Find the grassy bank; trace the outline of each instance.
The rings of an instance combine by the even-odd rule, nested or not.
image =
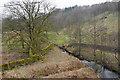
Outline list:
[[[39,61],[34,63],[30,65],[23,66],[15,68],[12,70],[2,72],[2,74],[3,78],[48,78],[46,77],[51,78],[59,78],[57,77],[65,78],[98,78],[98,77],[92,69],[87,67],[78,59],[72,56],[70,56],[56,47],[53,47],[52,49],[46,56],[44,63],[41,62],[43,61]]]

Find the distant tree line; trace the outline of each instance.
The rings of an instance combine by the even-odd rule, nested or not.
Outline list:
[[[67,26],[68,26],[79,23],[84,23],[85,21],[89,21],[90,18],[91,20],[91,18],[96,16],[100,14],[108,11],[109,13],[113,13],[118,10],[117,7],[118,7],[116,2],[104,2],[106,3],[96,4],[95,4],[91,6],[78,6],[76,5],[72,7],[70,7],[63,9],[56,9],[56,11],[54,11],[54,13],[51,18],[51,19],[54,23],[54,27],[53,27],[54,29],[53,30],[57,31],[58,29],[58,31],[63,28]]]

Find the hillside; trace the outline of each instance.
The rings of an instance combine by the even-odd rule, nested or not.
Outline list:
[[[0,70],[3,78],[101,78],[118,78],[120,73],[120,62],[119,58],[120,58],[118,41],[118,36],[119,38],[118,31],[118,2],[107,2],[96,4],[79,6],[77,5],[66,7],[63,9],[56,8],[50,4],[46,1],[42,0],[38,1],[34,0],[24,0],[22,1],[12,1],[6,4],[6,10],[9,14],[6,13],[2,20],[2,35],[0,35],[2,40],[1,44],[3,48],[0,48],[0,60],[1,58]]]
[[[55,32],[53,33],[54,32],[49,33],[53,35],[50,35],[51,39],[50,37],[50,41],[54,42],[56,44],[61,45],[65,44],[63,45],[67,44],[77,42],[78,44],[81,37],[81,42],[83,43],[87,43],[92,44],[94,43],[94,34],[95,36],[96,38],[96,43],[100,45],[102,44],[106,45],[111,46],[117,46],[117,42],[118,38],[117,40],[118,30],[118,16],[117,12],[112,13],[106,12],[104,13],[103,13],[99,15],[92,18],[90,19],[92,20],[88,20],[84,21],[84,24],[80,25],[75,25],[75,24],[68,27],[66,27],[56,33]],[[97,33],[95,35],[94,33],[94,31]],[[101,19],[105,17],[106,17],[105,19]],[[95,27],[95,31],[94,29],[94,25]],[[111,43],[113,44],[108,44]],[[52,36],[54,37],[51,37]],[[101,42],[102,40],[102,43]]]
[[[72,56],[70,56],[66,53],[61,51],[59,48],[55,47],[53,47],[51,51],[46,55],[46,58],[44,63],[41,62],[43,61],[39,61],[34,63],[30,65],[19,67],[17,67],[12,70],[10,70],[2,72],[2,77],[5,78],[98,78],[97,73],[96,75],[94,71],[93,70],[93,69],[87,67],[78,59]]]
[[[96,45],[102,45],[112,47],[114,47],[113,49],[113,51],[116,46],[117,48],[118,46],[118,16],[117,12],[111,13],[106,12],[102,14],[101,14],[97,16],[96,16],[89,21],[87,20],[84,24],[80,26],[76,26],[76,25],[71,26],[65,30],[63,28],[63,34],[67,33],[69,38],[71,42],[68,44],[75,43],[80,43],[81,40],[81,43],[89,44],[93,44],[93,46],[95,42]],[[101,49],[101,50],[89,47],[85,48],[80,46],[74,46],[76,45],[69,47],[66,45],[66,49],[71,52],[75,54],[76,55],[80,55],[79,58],[81,59],[85,59],[89,61],[94,60],[96,60],[96,62],[101,64],[112,70],[113,70],[119,73],[118,68],[119,70],[118,61],[119,57],[117,52],[115,52],[105,51]],[[71,31],[71,33],[69,33],[67,32]],[[102,18],[107,17],[104,19]],[[81,30],[81,35],[80,33]]]

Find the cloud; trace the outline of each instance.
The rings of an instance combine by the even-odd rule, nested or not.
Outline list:
[[[112,0],[112,2],[119,2],[120,0]]]
[[[77,5],[79,6],[88,5],[96,4],[97,2],[97,4],[100,3],[108,1],[108,0],[47,0],[48,1],[52,3],[54,6],[55,4],[57,8],[63,8],[72,6]],[[109,0],[109,1],[113,1],[111,0]]]

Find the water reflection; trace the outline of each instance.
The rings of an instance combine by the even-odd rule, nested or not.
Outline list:
[[[81,60],[85,65],[94,69],[94,71],[98,73],[101,78],[120,78],[120,75],[117,74],[107,69],[106,69],[101,65],[97,64],[94,62],[93,61],[89,62],[85,60]]]

